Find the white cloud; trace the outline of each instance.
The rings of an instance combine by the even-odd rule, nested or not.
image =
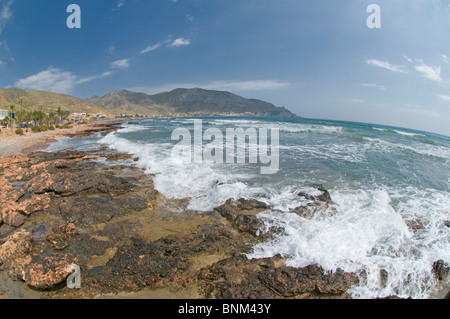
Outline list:
[[[69,93],[74,87],[77,81],[76,76],[69,72],[64,72],[57,68],[49,68],[49,69],[23,79],[18,80],[15,84],[16,87],[24,89],[32,89],[36,90],[49,91],[59,93]]]
[[[222,81],[213,81],[205,85],[204,88],[208,89],[217,90],[240,91],[256,91],[276,89],[286,88],[286,87],[290,86],[290,83],[274,81],[270,80],[255,80],[253,81],[232,82]]]
[[[369,83],[361,83],[361,86],[364,87],[376,88],[382,90],[382,91],[386,90],[386,87],[385,86]]]
[[[436,95],[442,100],[448,102],[450,102],[450,96],[446,95]]]
[[[120,60],[114,61],[111,66],[112,68],[116,68],[125,69],[129,67],[129,63],[130,59],[122,59]]]
[[[109,71],[108,71],[99,75],[95,75],[93,76],[87,77],[80,79],[76,82],[76,84],[80,84],[90,82],[96,79],[103,78],[110,76],[113,72]]]
[[[119,8],[125,5],[125,0],[119,0],[117,4],[117,8]]]
[[[145,54],[145,53],[153,51],[161,47],[161,44],[159,43],[156,44],[152,46],[149,46],[143,50],[142,49],[141,54]]]
[[[115,46],[110,46],[110,47],[106,49],[107,53],[111,55],[112,55],[114,54],[116,50]]]
[[[192,23],[194,21],[194,17],[192,15],[188,14],[187,13],[186,18],[187,20]]]
[[[369,65],[383,68],[394,72],[407,73],[406,69],[402,66],[397,65],[393,65],[388,62],[376,60],[377,59],[370,59],[365,62]]]
[[[441,54],[441,56],[442,60],[446,63],[449,63],[450,59],[447,55],[443,54]]]
[[[11,9],[11,5],[13,4],[15,0],[9,0],[5,2],[4,1],[1,5],[0,12],[0,36],[3,31],[3,30],[7,23],[10,19],[12,17],[13,13]]]
[[[442,80],[440,73],[441,73],[441,66],[437,67],[429,66],[425,64],[422,62],[422,64],[415,66],[416,71],[420,72],[423,76],[429,79],[437,82],[441,82]]]
[[[179,38],[175,40],[170,44],[170,47],[177,47],[181,46],[188,45],[190,44],[190,40],[182,38]]]
[[[89,82],[98,79],[110,76],[114,72],[108,71],[99,75],[95,75],[79,79],[79,78],[70,72],[63,71],[57,68],[50,67],[46,70],[15,82],[15,87],[25,89],[29,89],[68,94],[73,90],[76,85]]]

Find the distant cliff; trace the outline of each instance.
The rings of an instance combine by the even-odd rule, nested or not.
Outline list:
[[[238,115],[249,115],[265,117],[299,117],[283,107],[277,107],[270,103],[264,101],[253,99],[247,99],[228,92],[207,90],[196,88],[194,89],[176,89],[170,92],[166,92],[153,95],[131,92],[126,90],[114,91],[102,97],[94,96],[86,101],[96,106],[107,110],[114,113],[128,113],[132,112],[145,114],[152,113],[164,115],[177,114],[181,114],[192,115],[196,114],[209,115],[225,115],[229,114]]]

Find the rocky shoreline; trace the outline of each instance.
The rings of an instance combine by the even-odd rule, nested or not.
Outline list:
[[[0,294],[0,298],[103,298],[239,299],[318,298],[350,298],[347,290],[358,282],[358,275],[341,271],[327,275],[318,264],[299,269],[285,266],[283,256],[250,260],[245,256],[255,244],[270,238],[280,230],[275,228],[261,233],[264,223],[255,215],[269,208],[266,204],[255,200],[230,200],[210,212],[200,213],[186,209],[188,199],[180,200],[168,199],[156,191],[151,177],[132,165],[106,165],[94,160],[102,158],[112,161],[134,158],[106,148],[88,152],[69,150],[52,153],[39,152],[0,159]],[[315,209],[299,207],[291,213],[305,214],[317,211],[333,214],[329,193],[320,185],[314,185],[321,194],[313,198]],[[81,289],[69,289],[66,284],[70,273],[66,268],[74,263],[81,268]],[[88,135],[97,132],[110,132],[118,127],[110,124],[72,136]],[[439,275],[448,273],[447,265],[439,263]]]

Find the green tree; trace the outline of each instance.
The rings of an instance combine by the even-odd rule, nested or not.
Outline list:
[[[32,112],[32,119],[35,123],[36,127],[37,126],[41,125],[43,120],[46,118],[46,114],[45,113],[41,111],[36,111],[36,110]]]
[[[22,123],[26,121],[26,116],[27,112],[25,110],[21,109],[22,110],[17,111],[15,116],[17,121],[17,123],[21,128]]]
[[[11,120],[10,116],[6,116],[3,121],[3,122],[7,124],[6,125],[8,128],[10,124],[12,120]]]

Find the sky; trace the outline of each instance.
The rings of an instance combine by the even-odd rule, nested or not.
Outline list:
[[[44,90],[86,98],[96,95],[102,96],[114,90],[124,89],[152,94],[179,88],[201,88],[228,91],[247,98],[261,99],[286,108],[305,118],[341,120],[380,124],[423,130],[450,136],[450,0],[143,0],[0,0],[0,87]],[[66,12],[71,3],[80,7],[80,28],[69,28],[67,22],[73,11]],[[379,5],[379,19],[367,8],[372,4]],[[369,28],[368,21],[381,23],[374,28]]]

